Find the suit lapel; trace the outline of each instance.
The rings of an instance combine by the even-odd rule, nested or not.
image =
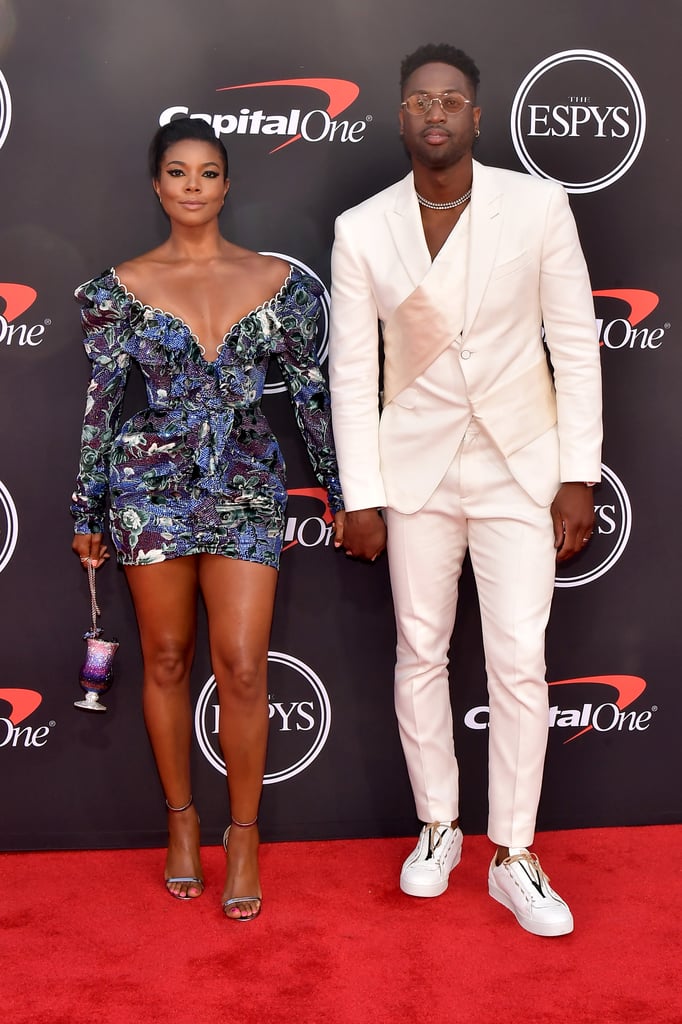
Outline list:
[[[398,185],[396,198],[393,207],[386,211],[387,224],[399,257],[414,287],[419,285],[431,267],[431,259],[426,242],[413,183],[413,177],[411,171]]]
[[[473,322],[480,306],[495,261],[502,223],[501,208],[502,193],[494,170],[473,160],[473,187],[470,211],[471,217],[467,295],[464,329],[465,334]],[[387,224],[397,253],[413,286],[417,288],[429,271],[432,263],[424,234],[418,205],[414,191],[412,172],[399,183],[393,206],[386,211]]]
[[[480,306],[495,261],[502,223],[501,205],[502,195],[494,169],[473,161],[473,185],[470,211],[471,215],[467,293],[464,328],[464,336],[473,322]]]

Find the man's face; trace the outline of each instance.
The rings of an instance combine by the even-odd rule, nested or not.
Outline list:
[[[464,156],[470,154],[480,117],[480,108],[474,106],[474,90],[468,78],[454,66],[441,63],[428,63],[417,69],[407,80],[404,87],[402,99],[406,100],[411,96],[418,96],[426,99],[434,95],[459,94],[470,101],[457,113],[446,113],[438,100],[434,100],[427,113],[413,114],[401,107],[399,117],[403,140],[412,159],[434,170],[442,170],[454,165]]]

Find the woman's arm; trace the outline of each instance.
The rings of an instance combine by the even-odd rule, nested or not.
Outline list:
[[[85,333],[84,345],[91,364],[91,376],[88,388],[81,438],[79,469],[71,506],[71,512],[75,521],[74,532],[87,538],[72,545],[80,557],[92,557],[100,560],[106,557],[101,540],[108,492],[109,462],[111,449],[118,425],[129,367],[130,358],[122,346],[123,323],[121,313],[114,304],[110,293],[91,282],[79,288],[76,295],[83,303],[82,320]]]
[[[315,346],[320,308],[321,285],[312,278],[306,277],[292,284],[283,301],[283,308],[278,312],[282,333],[275,352],[294,407],[295,417],[305,443],[311,464],[317,478],[327,491],[330,510],[334,513],[344,509],[332,432],[329,391],[320,368]]]

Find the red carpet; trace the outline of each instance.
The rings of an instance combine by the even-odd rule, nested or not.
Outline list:
[[[203,850],[207,890],[202,898],[186,905],[167,897],[162,885],[163,856],[160,851],[0,854],[4,895],[0,913],[2,969],[0,1008],[9,1024],[116,1024],[241,1022],[245,1024],[403,1024],[518,1024],[680,1024],[682,1020],[681,922],[682,826],[544,833],[534,845],[557,888],[571,904],[577,926],[573,936],[544,940],[523,932],[510,914],[487,896],[486,875],[491,849],[484,837],[465,837],[464,856],[445,895],[433,901],[405,897],[396,889],[399,865],[413,843],[408,839],[265,845],[262,851],[263,911],[258,921],[242,925],[223,919],[219,906],[225,860],[218,846]]]

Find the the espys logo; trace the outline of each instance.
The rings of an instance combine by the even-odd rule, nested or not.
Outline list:
[[[284,534],[282,553],[298,545],[305,548],[329,545],[333,536],[332,526],[334,517],[330,510],[326,490],[320,487],[288,489],[287,517]],[[309,515],[311,501],[313,502],[317,515]]]
[[[14,552],[18,537],[18,518],[16,508],[10,493],[1,480],[0,483],[0,572],[4,571]]]
[[[0,717],[0,748],[39,748],[45,746],[51,730],[56,724],[53,720],[46,725],[33,726],[23,723],[42,703],[42,695],[35,690],[14,688],[0,688],[0,711],[4,710],[2,704],[9,705],[9,714]]]
[[[12,110],[11,98],[7,82],[0,71],[0,149],[4,143],[10,129]]]
[[[318,676],[308,665],[291,655],[270,651],[268,655],[268,695],[270,727],[264,784],[274,784],[293,778],[309,767],[323,749],[330,731],[331,719],[331,705],[325,688]],[[208,762],[220,773],[227,775],[218,740],[219,722],[219,703],[217,698],[215,676],[210,676],[200,693],[195,712],[195,731],[200,748]]]
[[[602,463],[602,481],[595,489],[595,528],[590,542],[583,551],[576,555],[568,562],[560,564],[555,582],[557,588],[576,587],[590,583],[607,573],[621,557],[630,537],[632,522],[632,513],[628,494],[622,482],[610,468]]]
[[[24,320],[19,320],[33,304],[38,296],[36,290],[30,286],[23,284],[0,282],[0,346],[9,347],[13,346],[34,348],[40,345],[44,338],[46,327],[50,326],[52,320],[46,319],[41,323],[30,324]]]
[[[519,87],[511,109],[511,135],[519,159],[531,173],[560,182],[569,193],[588,193],[608,187],[625,174],[638,156],[645,136],[646,112],[640,89],[629,71],[609,55],[589,50],[577,49],[560,52],[546,58],[530,71]]]
[[[356,143],[362,141],[367,124],[373,120],[371,115],[359,120],[340,119],[339,115],[348,109],[358,97],[360,89],[356,84],[346,80],[330,78],[301,78],[249,83],[216,88],[217,93],[232,93],[247,90],[250,104],[228,113],[190,113],[189,106],[177,105],[166,108],[159,117],[159,124],[164,125],[177,117],[190,117],[203,119],[212,126],[217,136],[233,134],[285,138],[270,150],[271,155],[300,140],[310,143],[336,142],[343,143]],[[272,112],[272,88],[277,90],[278,111]],[[327,97],[324,108],[319,106],[320,93]],[[313,106],[307,102],[312,93]],[[259,105],[262,96],[265,105]]]
[[[609,289],[593,291],[593,295],[597,301],[597,311],[603,315],[597,317],[597,325],[600,346],[613,350],[656,350],[662,346],[665,333],[670,329],[671,324],[667,321],[660,327],[639,326],[659,305],[659,296],[653,292],[641,289]],[[622,315],[624,304],[626,308],[625,316]]]
[[[554,696],[553,688],[569,687],[566,702],[551,704],[549,711],[549,729],[577,729],[563,741],[565,745],[593,731],[601,733],[608,732],[634,733],[647,731],[658,708],[657,704],[642,710],[627,710],[645,691],[647,682],[641,677],[626,675],[587,676],[586,677],[550,682],[550,699]],[[470,709],[464,716],[464,725],[471,730],[486,730],[489,724],[489,706],[480,706]],[[587,699],[571,701],[570,695],[576,692]],[[608,692],[609,700],[604,700],[605,688]]]
[[[295,267],[303,273],[310,276],[317,281],[321,288],[320,301],[320,315],[317,328],[316,347],[319,363],[323,363],[328,356],[329,338],[330,296],[325,285],[314,271],[299,259],[278,252],[262,251],[262,255],[274,256]],[[286,384],[278,376],[275,363],[275,369],[271,375],[277,378],[266,383],[264,393],[270,395],[287,392]]]

